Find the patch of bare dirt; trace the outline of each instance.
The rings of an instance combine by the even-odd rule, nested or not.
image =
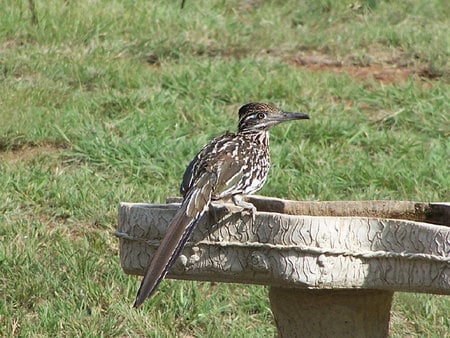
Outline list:
[[[20,46],[24,45],[24,41],[23,41],[19,39],[11,39],[7,40],[0,45],[0,52],[3,52],[9,49],[17,48]]]
[[[7,222],[11,224],[18,222],[28,222],[31,224],[38,221],[46,229],[46,233],[50,235],[57,232],[67,238],[74,240],[82,237],[89,233],[101,231],[109,229],[108,225],[94,221],[91,223],[76,221],[72,219],[70,215],[55,215],[51,209],[44,210],[41,208],[36,209],[32,206],[21,206],[13,212],[8,213],[7,218]],[[118,242],[112,240],[112,250],[116,250],[118,253]]]
[[[68,146],[64,144],[42,143],[44,144],[23,143],[20,147],[13,147],[12,149],[8,149],[0,151],[0,160],[12,164],[20,162],[29,162],[38,158],[45,156],[56,155],[60,153]]]
[[[325,54],[314,52],[312,53],[299,53],[287,59],[287,62],[291,63],[299,67],[302,67],[312,71],[327,71],[346,74],[353,78],[360,80],[374,80],[384,84],[395,84],[404,82],[413,77],[432,79],[440,77],[440,75],[426,68],[421,69],[413,66],[407,65],[402,57],[398,56],[393,56],[389,58],[385,57],[378,57],[374,60],[369,62],[356,62],[350,59],[341,61],[332,58]]]

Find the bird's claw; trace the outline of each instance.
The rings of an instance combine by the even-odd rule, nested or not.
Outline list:
[[[257,210],[256,209],[252,204],[251,207],[246,207],[242,208],[242,214],[246,214],[250,216],[251,216],[252,222],[252,226],[255,223],[256,213]]]
[[[256,214],[257,210],[255,206],[251,203],[243,201],[241,197],[242,196],[236,195],[232,197],[234,204],[242,209],[241,213],[243,214],[245,213],[251,216],[252,222],[252,226],[255,222]]]

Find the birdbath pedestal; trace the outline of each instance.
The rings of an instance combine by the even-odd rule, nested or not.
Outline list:
[[[388,335],[391,302],[394,291],[450,294],[450,204],[383,201],[349,202],[302,202],[252,196],[246,199],[257,207],[255,220],[232,205],[218,205],[203,217],[167,277],[176,279],[268,285],[271,307],[280,337],[384,337]],[[120,203],[117,235],[120,240],[120,255],[122,267],[127,274],[143,275],[170,222],[178,207],[178,203],[162,204]]]

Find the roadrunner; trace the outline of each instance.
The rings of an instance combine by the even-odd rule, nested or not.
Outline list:
[[[273,106],[263,103],[249,103],[239,108],[239,117],[238,130],[236,134],[227,132],[223,135],[214,139],[204,147],[190,163],[185,171],[180,189],[184,199],[179,209],[170,224],[168,231],[157,250],[146,272],[137,295],[134,307],[138,307],[148,298],[152,295],[179,255],[195,226],[197,222],[208,209],[212,201],[232,198],[234,204],[251,213],[253,218],[256,210],[252,204],[242,200],[243,195],[251,194],[261,189],[266,180],[270,164],[269,147],[269,129],[282,122],[300,119],[309,119],[308,114],[285,112]]]

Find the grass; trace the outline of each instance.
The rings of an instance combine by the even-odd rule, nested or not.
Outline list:
[[[450,124],[449,63],[449,9],[445,1],[388,2],[274,1],[187,1],[183,11],[176,2],[64,1],[51,0],[36,2],[34,24],[27,1],[4,0],[0,8],[0,208],[0,336],[174,336],[273,336],[275,332],[265,287],[253,286],[166,281],[141,312],[129,310],[140,281],[120,271],[117,240],[114,235],[118,202],[163,202],[167,196],[177,195],[179,182],[186,164],[206,141],[226,130],[235,130],[237,108],[248,101],[268,101],[290,110],[307,111],[312,117],[311,121],[282,126],[274,130],[271,140],[273,165],[267,185],[260,194],[302,200],[336,200],[381,199],[436,201],[450,201]],[[391,336],[445,336],[449,331],[449,297],[398,293],[394,299]],[[396,71],[389,81],[373,70]]]

